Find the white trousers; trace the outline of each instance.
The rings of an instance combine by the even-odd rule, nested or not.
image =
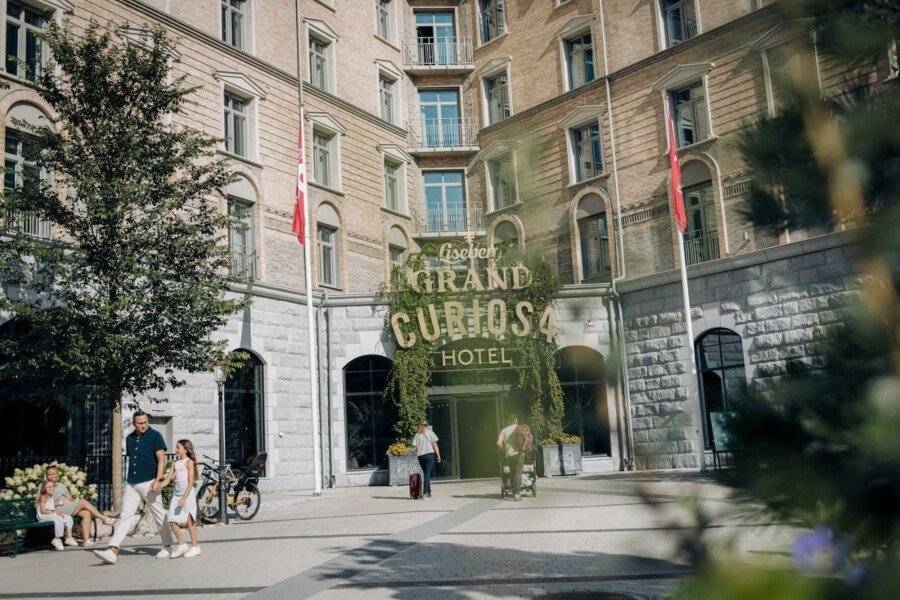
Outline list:
[[[69,515],[42,514],[38,513],[38,520],[42,522],[47,522],[52,521],[54,525],[54,537],[58,538],[62,538],[67,530],[70,536],[71,535],[74,524],[73,518]]]
[[[109,543],[110,547],[120,547],[126,536],[133,530],[140,520],[138,511],[142,499],[159,527],[163,546],[171,545],[172,541],[171,531],[167,520],[160,493],[151,491],[152,480],[145,482],[133,485],[125,483],[123,498],[123,508],[119,519],[114,526],[114,531]]]

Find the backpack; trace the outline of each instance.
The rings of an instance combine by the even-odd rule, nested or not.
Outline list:
[[[525,452],[531,449],[533,445],[533,436],[530,429],[527,425],[522,424],[518,425],[510,436],[509,444],[519,452]]]

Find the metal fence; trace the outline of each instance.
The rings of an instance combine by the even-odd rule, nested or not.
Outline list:
[[[415,149],[426,150],[440,150],[445,149],[473,147],[477,146],[477,125],[474,119],[470,117],[461,117],[457,118],[423,119],[418,125],[412,128],[412,144]]]
[[[427,207],[426,212],[426,232],[431,233],[445,233],[450,234],[483,231],[483,213],[480,207],[461,205],[457,207]]]
[[[684,240],[685,248],[685,260],[687,265],[691,265],[716,259],[719,257],[719,244],[716,232],[712,231],[699,235]]]
[[[470,40],[465,37],[437,38],[429,37],[419,37],[415,42],[407,43],[404,49],[405,64],[409,66],[434,68],[439,67],[458,67],[473,64],[473,48]]]

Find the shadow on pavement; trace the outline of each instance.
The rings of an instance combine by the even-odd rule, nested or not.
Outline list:
[[[544,593],[550,589],[558,591],[560,585],[597,585],[597,589],[609,589],[614,582],[632,582],[631,587],[642,581],[659,581],[680,578],[691,573],[686,566],[665,560],[631,555],[587,551],[558,552],[523,549],[502,549],[435,542],[410,543],[387,539],[373,541],[361,547],[344,552],[347,558],[352,558],[353,569],[346,564],[324,569],[316,575],[324,581],[333,580],[344,581],[333,586],[331,590],[347,590],[348,598],[372,589],[389,590],[392,598],[407,600],[435,597],[452,600],[470,599],[473,592],[489,597],[509,596],[510,586],[529,589],[529,595]]]

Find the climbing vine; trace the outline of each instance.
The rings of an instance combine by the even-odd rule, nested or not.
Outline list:
[[[524,264],[530,272],[529,286],[505,291],[507,320],[515,320],[514,308],[520,301],[528,301],[534,308],[534,315],[543,315],[540,328],[534,327],[528,336],[507,335],[492,339],[496,344],[511,350],[516,358],[515,363],[517,391],[529,402],[530,416],[529,421],[537,439],[545,443],[558,443],[564,439],[562,424],[564,405],[562,390],[555,366],[557,345],[552,311],[545,311],[558,297],[561,286],[560,280],[554,269],[541,257],[507,249],[496,261],[496,267]],[[443,331],[435,340],[419,339],[409,347],[397,347],[387,387],[387,396],[397,406],[399,419],[394,428],[401,440],[413,435],[419,422],[426,417],[429,404],[427,390],[433,368],[433,353],[451,339]],[[427,313],[429,305],[439,304],[448,297],[437,292],[413,289],[406,277],[407,271],[418,271],[426,268],[430,260],[438,256],[439,246],[426,242],[419,253],[410,255],[405,264],[393,267],[388,285],[383,290],[391,316],[400,312],[413,316]],[[456,297],[479,298],[482,292],[457,292]],[[479,318],[485,318],[483,304]]]

